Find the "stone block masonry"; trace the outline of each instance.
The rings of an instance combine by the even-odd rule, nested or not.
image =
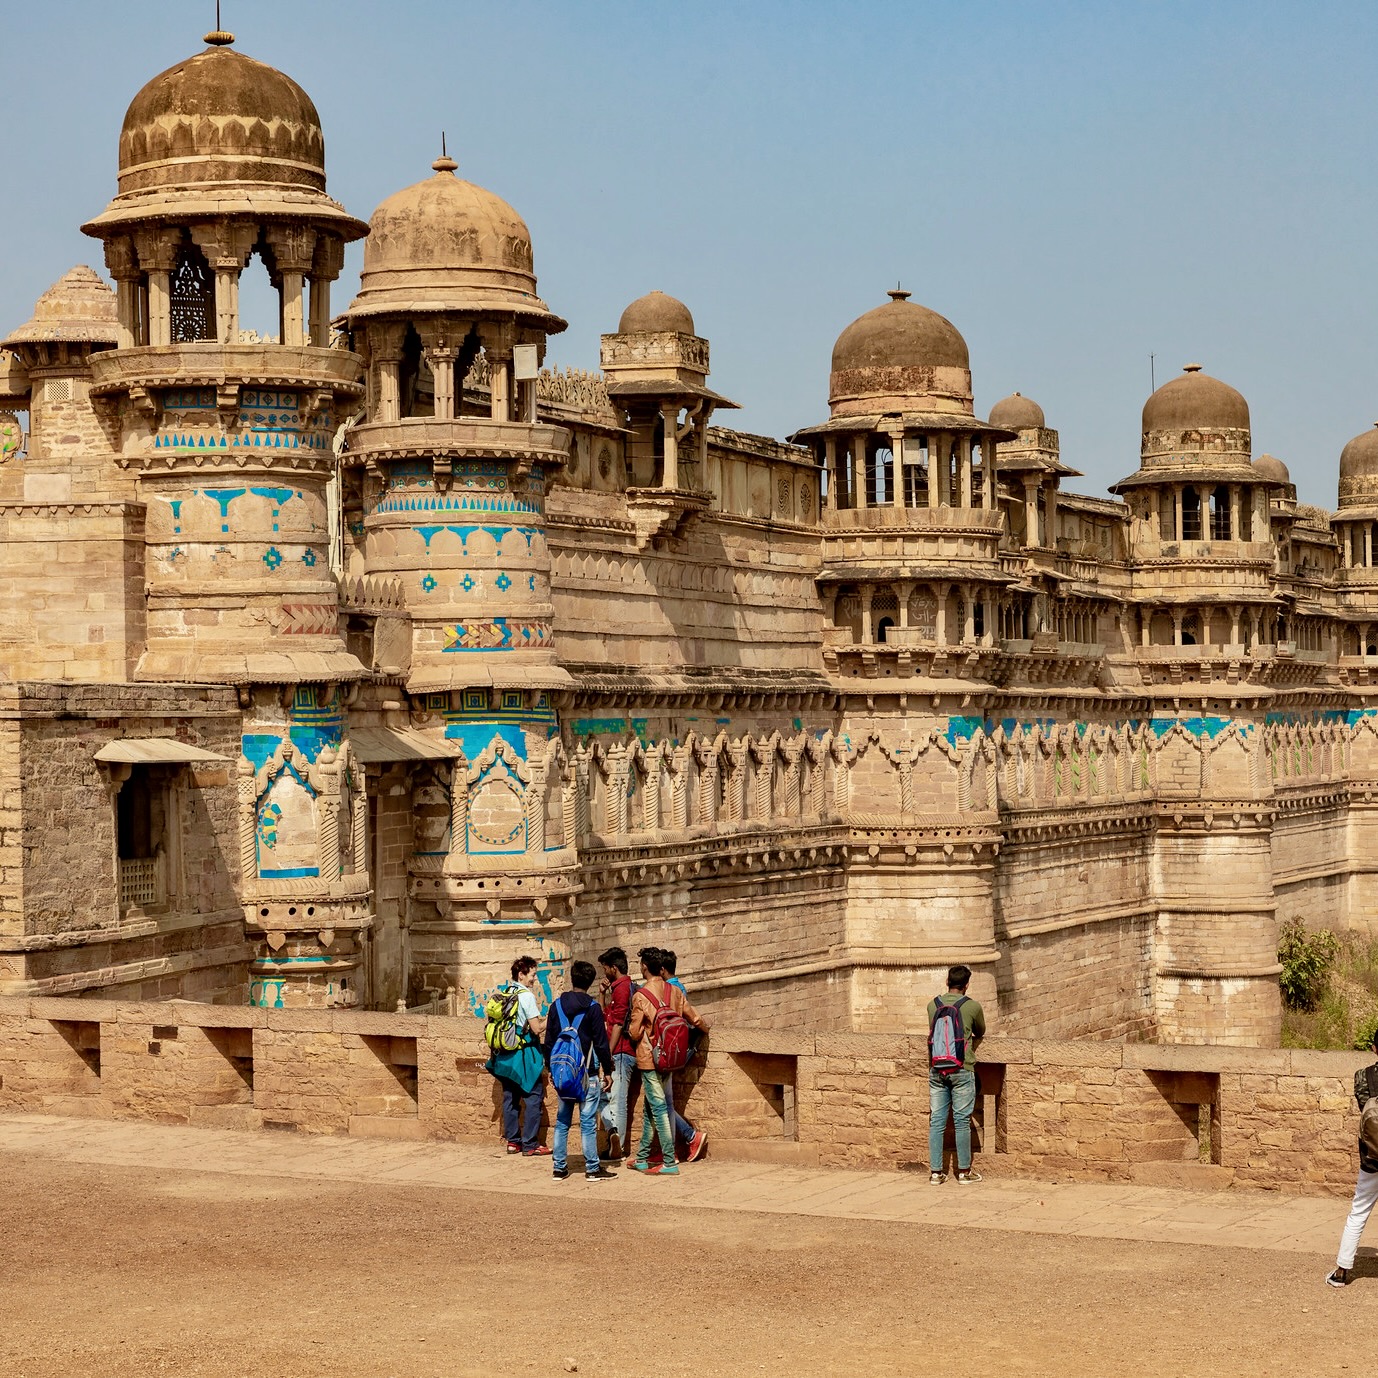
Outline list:
[[[0,999],[0,1110],[350,1135],[497,1143],[497,1085],[487,1073],[480,1024],[472,1018],[342,1011],[233,1008],[174,1001],[135,1003],[73,999]],[[985,1174],[1088,1181],[1237,1186],[1344,1195],[1353,1187],[1358,1120],[1350,1090],[1364,1054],[1116,1042],[1054,1041],[990,1038],[981,1049],[974,1139],[978,1165]],[[676,1078],[681,1109],[708,1134],[712,1152],[723,1157],[827,1166],[927,1171],[928,1074],[924,1039],[892,1034],[817,1033],[716,1028],[704,1059]]]

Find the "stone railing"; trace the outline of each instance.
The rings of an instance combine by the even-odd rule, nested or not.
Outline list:
[[[497,1100],[477,1019],[420,1014],[220,1007],[178,1001],[140,1004],[78,999],[0,999],[0,1111],[131,1118],[242,1128],[290,1128],[306,1132],[463,1141],[497,1136]],[[991,1038],[982,1046],[973,1140],[983,1173],[1085,1180],[1230,1185],[1343,1194],[1353,1187],[1358,1117],[1351,1097],[1353,1073],[1367,1061],[1365,1054],[1106,1042],[1052,1042]],[[714,1029],[705,1059],[676,1078],[681,1107],[709,1135],[710,1151],[720,1156],[803,1164],[926,1169],[928,1115],[926,1040],[899,1034],[799,1033]]]

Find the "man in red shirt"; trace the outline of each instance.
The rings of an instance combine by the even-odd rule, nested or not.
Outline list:
[[[613,1059],[612,1087],[600,1112],[600,1120],[610,1135],[608,1158],[613,1159],[625,1156],[628,1121],[628,1102],[631,1076],[636,1064],[634,1048],[628,1036],[628,1030],[634,987],[628,975],[627,954],[619,947],[613,947],[601,954],[598,960],[604,974],[601,992],[608,1037]]]

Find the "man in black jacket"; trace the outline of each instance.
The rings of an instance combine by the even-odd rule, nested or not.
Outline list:
[[[1344,1229],[1335,1268],[1327,1277],[1326,1282],[1333,1287],[1344,1287],[1350,1282],[1359,1240],[1378,1197],[1378,1156],[1361,1137],[1359,1145],[1360,1168],[1350,1213]],[[1356,1072],[1354,1082],[1355,1095],[1361,1114],[1369,1100],[1378,1095],[1378,1061]],[[1378,1054],[1378,1031],[1375,1031],[1373,1049]]]
[[[597,973],[592,964],[581,960],[573,963],[571,970],[572,990],[561,995],[547,1011],[543,1049],[548,1066],[557,1040],[563,1030],[579,1021],[577,1031],[581,1058],[586,1069],[595,1059],[601,1072],[601,1084],[604,1094],[610,1089],[613,1066],[603,1008],[587,993]],[[601,1165],[597,1149],[597,1117],[601,1101],[590,1074],[582,1101],[560,1098],[553,1140],[553,1176],[560,1181],[568,1177],[567,1143],[575,1109],[579,1107],[586,1180],[603,1181],[616,1176]]]

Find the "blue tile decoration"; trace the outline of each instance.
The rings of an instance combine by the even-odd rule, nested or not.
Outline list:
[[[438,582],[432,574],[427,573],[420,582],[423,590],[428,593],[434,591]]]
[[[512,581],[505,572],[500,572],[496,579],[495,583],[498,589],[505,592],[511,587]]]
[[[263,563],[271,570],[276,570],[281,564],[283,560],[282,554],[274,547],[269,547],[262,557]]]

